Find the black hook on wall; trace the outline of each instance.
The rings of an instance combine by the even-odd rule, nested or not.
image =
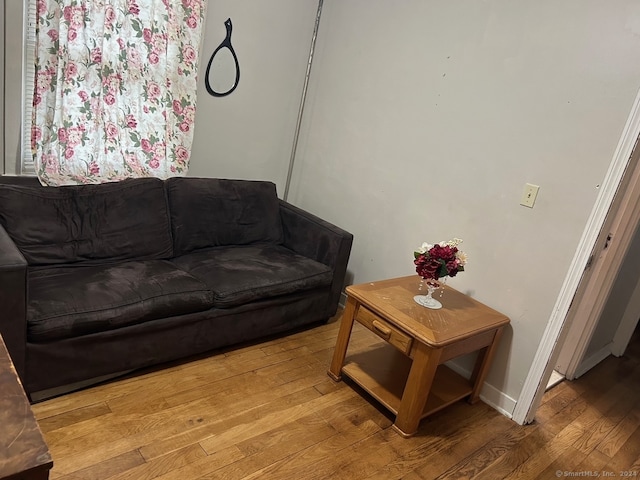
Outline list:
[[[220,97],[228,95],[234,91],[239,83],[240,75],[240,69],[238,59],[231,43],[232,25],[231,19],[229,18],[224,22],[226,30],[226,37],[214,51],[210,58],[206,69],[205,78],[205,86],[209,94],[215,97]],[[215,91],[212,87],[209,80],[211,67],[215,56],[222,50],[226,48],[230,51],[235,63],[235,77],[231,86],[227,91],[221,92]]]

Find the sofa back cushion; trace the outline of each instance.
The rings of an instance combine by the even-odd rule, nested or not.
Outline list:
[[[0,185],[0,222],[21,251],[30,265],[42,265],[89,261],[168,258],[172,256],[172,243],[168,209],[163,181],[153,178],[144,178],[94,185],[53,187],[14,185]]]
[[[258,243],[277,244],[282,242],[283,233],[279,209],[279,201],[274,183],[264,181],[257,181],[175,177],[167,180],[167,186],[175,255],[179,255],[207,247],[254,244]]]

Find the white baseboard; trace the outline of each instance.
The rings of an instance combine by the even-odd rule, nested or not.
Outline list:
[[[345,292],[343,291],[340,296],[339,302],[339,306],[343,308],[345,307],[347,299],[347,296]]]
[[[578,368],[576,369],[575,378],[578,378],[587,372],[598,364],[610,355],[612,354],[613,343],[609,343],[593,354],[592,354],[587,358],[583,359]]]
[[[560,383],[565,380],[565,376],[559,373],[558,371],[554,370],[551,374],[551,375],[548,382],[547,383],[546,390],[548,390],[552,388]]]
[[[511,419],[516,405],[516,400],[510,397],[490,384],[485,382],[480,395],[481,400],[505,416]],[[453,362],[447,362],[446,365],[454,371],[467,379],[471,377],[471,372]]]

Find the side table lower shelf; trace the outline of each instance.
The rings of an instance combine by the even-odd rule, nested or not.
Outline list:
[[[341,372],[360,386],[395,415],[397,416],[408,375],[412,364],[412,360],[387,344],[381,344],[364,351],[355,353],[348,356]],[[444,365],[439,365],[424,409],[421,418],[425,417],[438,411],[443,408],[464,398],[472,393],[472,386],[471,382]]]

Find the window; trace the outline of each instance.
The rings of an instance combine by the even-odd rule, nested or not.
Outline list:
[[[22,96],[23,100],[22,117],[21,168],[20,173],[24,175],[35,175],[35,168],[31,146],[31,123],[33,94],[34,88],[35,61],[34,57],[35,47],[36,7],[37,0],[24,0],[24,9],[23,66],[22,70],[23,74],[22,83],[23,87]]]

